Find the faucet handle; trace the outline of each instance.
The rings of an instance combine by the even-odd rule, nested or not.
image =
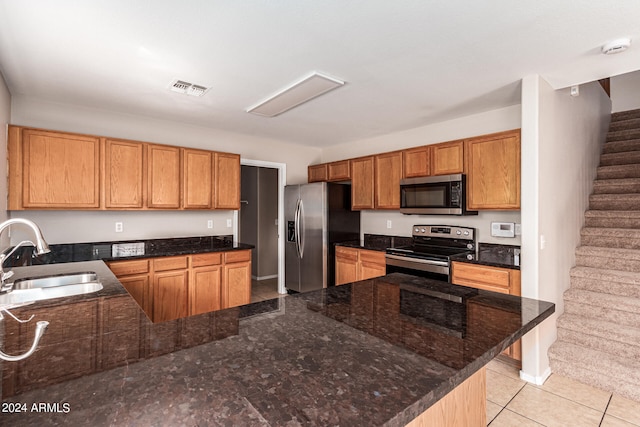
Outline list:
[[[0,277],[0,281],[3,283],[14,275],[14,272],[12,271],[6,271],[8,272],[3,272]]]

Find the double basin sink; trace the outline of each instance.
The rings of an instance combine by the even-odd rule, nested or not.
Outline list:
[[[100,290],[104,287],[98,280],[95,272],[78,272],[74,273],[27,278],[17,280],[13,283],[12,290],[8,292],[0,294],[0,307],[7,306],[12,306],[56,298],[65,297],[95,292]]]

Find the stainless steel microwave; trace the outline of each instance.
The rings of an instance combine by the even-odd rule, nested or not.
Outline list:
[[[437,176],[405,179],[400,181],[401,203],[400,212],[407,214],[436,215],[477,215],[478,211],[468,211],[466,208],[466,176],[463,174],[453,174]]]

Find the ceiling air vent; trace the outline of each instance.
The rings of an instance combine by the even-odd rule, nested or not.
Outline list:
[[[172,91],[188,95],[199,97],[203,96],[207,92],[209,88],[203,86],[190,83],[185,81],[179,80],[174,80],[169,87]]]

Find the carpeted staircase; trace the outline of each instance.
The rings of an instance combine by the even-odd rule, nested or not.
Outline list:
[[[552,371],[588,384],[640,401],[640,110],[613,113],[608,136],[601,156],[589,209],[585,214],[585,226],[581,233],[581,246],[576,251],[576,265],[571,271],[571,285],[564,295],[565,312],[558,319],[558,338],[549,351]]]

